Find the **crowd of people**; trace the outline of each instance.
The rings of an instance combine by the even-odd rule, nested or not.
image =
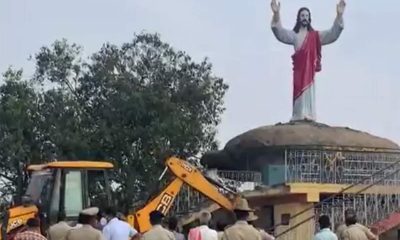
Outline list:
[[[314,240],[378,240],[378,237],[372,233],[370,229],[357,222],[357,218],[356,214],[353,210],[349,209],[345,211],[345,222],[337,228],[335,233],[332,231],[329,217],[325,215],[320,216],[318,221],[319,225],[320,231],[315,235]]]
[[[77,225],[72,226],[66,222],[65,218],[47,230],[47,237],[41,234],[40,221],[34,218],[28,220],[27,225],[27,230],[16,235],[15,240],[121,240],[187,240],[206,240],[274,240],[275,238],[263,230],[256,227],[253,222],[259,218],[254,214],[254,210],[249,207],[247,200],[243,199],[235,207],[234,212],[236,219],[235,223],[229,226],[222,227],[217,225],[216,231],[209,226],[212,219],[211,213],[207,211],[201,211],[198,217],[198,221],[199,225],[190,229],[186,236],[178,231],[178,218],[172,217],[165,221],[165,216],[159,211],[152,211],[149,215],[149,217],[152,228],[142,235],[126,222],[123,216],[119,216],[115,209],[111,208],[107,208],[104,212],[100,213],[99,208],[95,207],[85,209],[80,212]],[[335,234],[331,227],[329,216],[323,216],[319,217],[319,223],[320,231],[314,236],[314,240],[377,240],[377,237],[366,227],[357,222],[356,214],[352,210],[347,210],[345,214],[345,223],[339,226]]]

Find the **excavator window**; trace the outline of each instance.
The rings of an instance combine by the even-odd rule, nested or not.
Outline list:
[[[65,197],[64,208],[66,216],[69,217],[75,217],[79,215],[79,213],[83,208],[83,203],[84,199],[83,196],[82,179],[82,175],[81,171],[71,171],[73,170],[66,172],[65,177],[65,193],[64,191]]]
[[[47,197],[48,196],[43,196],[50,193],[50,189],[47,189],[52,185],[48,183],[51,182],[52,176],[52,175],[51,171],[47,171],[43,170],[45,171],[37,171],[32,174],[30,182],[27,188],[26,193],[25,195],[29,196],[33,202],[38,203],[42,203]]]
[[[103,208],[110,204],[110,195],[108,179],[105,171],[101,170],[85,170],[81,169],[77,170],[69,169],[64,171],[64,184],[61,197],[62,202],[61,205],[67,219],[73,219],[78,217],[80,211],[84,208],[92,206]]]
[[[111,197],[110,192],[110,185],[106,171],[88,171],[87,175],[88,197],[88,205],[91,206],[96,206],[102,209],[110,205],[110,201]]]

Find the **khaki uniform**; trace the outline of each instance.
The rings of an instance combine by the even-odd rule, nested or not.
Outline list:
[[[357,227],[365,234],[367,240],[373,240],[378,239],[371,231],[370,229],[363,225],[358,223],[354,224],[356,225],[352,225],[352,226]],[[343,235],[346,229],[348,229],[350,226],[348,227],[344,224],[343,224],[339,226],[336,231],[336,234],[339,240],[344,240],[344,235]],[[354,230],[353,230],[349,232],[354,232]],[[359,232],[358,230],[357,232]]]
[[[364,230],[359,226],[354,224],[349,226],[345,229],[343,231],[341,234],[341,239],[344,240],[368,240],[368,238]]]
[[[164,228],[160,225],[154,225],[148,232],[144,233],[141,239],[142,240],[175,240],[175,237],[173,233],[168,230]]]
[[[262,240],[262,237],[260,231],[259,231],[245,221],[237,221],[235,224],[228,228],[226,228],[222,237],[223,240]]]
[[[260,229],[258,230],[260,231],[262,238],[262,240],[275,240],[275,237],[266,232],[264,231],[266,230]]]
[[[217,234],[218,240],[222,240],[222,239],[224,232],[217,232]]]
[[[65,239],[68,240],[104,240],[103,236],[101,231],[98,230],[87,224],[83,224],[81,228],[70,230],[67,235]]]
[[[73,227],[69,226],[65,221],[62,221],[50,227],[48,231],[47,238],[49,240],[64,240],[67,234]]]

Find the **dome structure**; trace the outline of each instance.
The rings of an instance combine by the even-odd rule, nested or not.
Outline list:
[[[333,127],[320,123],[304,121],[299,122],[280,123],[257,128],[246,132],[234,138],[227,143],[225,149],[233,149],[239,147],[254,147],[258,146],[271,147],[282,146],[303,145],[326,146],[359,147],[366,148],[399,149],[399,146],[395,143],[387,139],[371,135],[371,134],[346,127]]]
[[[261,186],[253,191],[248,195],[254,206],[259,206],[261,210],[260,216],[269,216],[262,220],[272,219],[279,222],[274,216],[292,215],[304,211],[311,211],[306,214],[326,214],[332,219],[333,227],[342,223],[345,209],[353,208],[358,212],[368,213],[360,217],[360,222],[371,226],[381,233],[388,232],[392,230],[397,231],[399,225],[398,214],[400,198],[400,188],[395,187],[400,184],[400,173],[398,167],[400,160],[400,146],[393,141],[364,132],[346,127],[337,127],[311,121],[293,121],[286,123],[282,123],[256,128],[243,133],[230,140],[222,150],[208,153],[202,157],[201,162],[208,168],[217,168],[217,172],[220,176],[240,182],[253,182]],[[298,230],[303,234],[316,224],[310,221],[303,225],[304,229]],[[296,218],[289,221],[288,227],[295,226],[300,219]],[[380,211],[375,211],[378,204]],[[269,209],[267,205],[274,206]]]
[[[202,163],[208,166],[220,168],[223,167],[232,168],[241,165],[240,161],[249,156],[262,152],[274,153],[283,149],[300,147],[315,148],[340,148],[360,150],[370,149],[374,151],[379,150],[400,150],[399,145],[387,139],[372,135],[368,133],[356,130],[346,127],[335,127],[320,123],[309,121],[293,121],[295,122],[281,123],[261,127],[250,130],[231,139],[221,151],[206,153],[202,159]]]

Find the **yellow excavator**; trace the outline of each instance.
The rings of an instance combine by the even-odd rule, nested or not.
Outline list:
[[[49,226],[56,223],[61,215],[72,221],[77,220],[80,211],[86,207],[112,204],[111,191],[111,185],[108,174],[114,167],[110,162],[85,161],[57,161],[44,164],[27,166],[31,174],[29,183],[25,194],[22,198],[21,203],[12,206],[8,209],[2,222],[0,239],[12,240],[17,233],[25,230],[25,224],[29,218],[36,217],[40,219],[43,234]],[[198,168],[186,161],[172,156],[165,161],[166,167],[162,176],[169,170],[172,174],[172,178],[164,188],[134,213],[128,214],[127,219],[128,223],[141,233],[148,231],[151,227],[148,216],[151,211],[158,210],[166,215],[173,204],[176,197],[184,184],[186,184],[223,208],[228,210],[232,210],[240,197],[235,191],[220,184],[202,173]],[[94,190],[102,194],[96,194],[96,198],[92,198]],[[224,193],[220,193],[222,188]]]

